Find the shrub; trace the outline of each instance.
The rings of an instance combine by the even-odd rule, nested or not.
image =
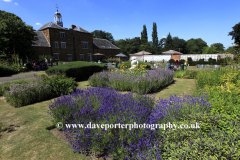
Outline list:
[[[50,77],[45,77],[43,81],[51,86],[51,91],[52,97],[56,97],[62,95],[60,94],[64,94],[64,95],[72,92],[72,90],[76,90],[76,88],[78,85],[74,79],[72,78],[67,78],[66,76],[62,75],[54,75]]]
[[[191,96],[186,96],[186,100],[172,95],[169,100],[160,99],[156,105],[154,105],[154,99],[147,96],[133,96],[133,93],[125,94],[117,93],[113,88],[95,88],[89,88],[85,90],[78,89],[70,95],[61,97],[55,100],[53,104],[49,106],[49,113],[53,118],[54,124],[61,122],[64,124],[83,124],[86,126],[90,122],[93,124],[135,124],[149,124],[150,127],[144,129],[136,128],[117,128],[107,129],[91,127],[93,129],[87,128],[76,128],[71,127],[67,128],[64,126],[63,130],[71,134],[67,137],[75,152],[82,151],[91,150],[95,152],[101,152],[106,151],[107,155],[115,159],[160,159],[166,151],[165,157],[174,157],[173,153],[169,155],[172,152],[166,150],[169,140],[172,144],[172,139],[174,139],[181,143],[182,141],[187,139],[186,134],[172,137],[170,136],[166,137],[167,132],[158,130],[164,128],[161,126],[157,130],[152,125],[158,123],[175,120],[181,120],[185,119],[189,116],[195,117],[203,112],[208,113],[211,104],[206,101],[207,97],[205,96],[194,98]],[[181,144],[176,147],[173,145],[168,147],[177,152],[181,151]],[[174,131],[174,133],[180,133],[175,131]],[[206,121],[206,117],[203,119]],[[194,153],[197,150],[193,150]],[[174,150],[174,148],[179,150]]]
[[[184,64],[185,60],[183,59],[179,60],[180,65],[181,64]]]
[[[29,70],[33,70],[33,65],[31,63],[27,63],[26,66],[27,69]]]
[[[121,91],[134,91],[138,93],[147,93],[156,91],[163,87],[172,83],[173,81],[174,72],[170,70],[167,70],[163,68],[159,68],[155,70],[148,70],[136,69],[135,71],[123,70],[117,70],[113,72],[101,72],[97,74],[95,74],[89,78],[89,84],[94,87],[106,86],[114,88]]]
[[[19,81],[7,82],[2,82],[0,85],[0,96],[1,96],[5,95],[9,90],[10,92],[10,89],[13,83],[14,84],[25,84],[29,83],[29,81],[23,80],[17,80]]]
[[[131,63],[132,62],[128,61],[126,62],[125,62],[119,65],[118,66],[119,69],[126,69],[131,68]],[[139,69],[141,65],[146,65],[146,67],[144,68],[149,69],[151,68],[151,65],[148,63],[142,61],[138,61],[138,67]]]
[[[32,82],[30,83],[16,84],[12,84],[11,87],[10,91],[6,93],[6,101],[10,102],[11,103],[17,107],[19,107],[27,105],[49,99],[49,97],[51,93],[51,86],[47,84],[41,83],[36,83]]]
[[[177,62],[173,59],[168,60],[171,62],[169,63],[173,63]]]
[[[39,78],[46,78],[48,75],[45,73],[38,73],[37,76]]]

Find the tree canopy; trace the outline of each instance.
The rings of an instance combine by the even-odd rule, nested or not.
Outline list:
[[[171,50],[172,48],[172,37],[170,33],[170,31],[166,39],[165,44],[164,50],[167,51],[167,50]]]
[[[156,50],[158,46],[158,40],[157,31],[157,27],[155,22],[153,22],[153,26],[152,37],[152,41],[154,50]]]
[[[211,44],[215,47],[216,47],[219,52],[223,52],[225,47],[224,47],[222,43],[213,43],[215,44]]]
[[[232,26],[233,30],[234,31],[229,32],[228,37],[229,35],[232,36],[232,41],[234,38],[234,43],[237,44],[237,43],[240,44],[240,22],[237,24],[233,27]]]
[[[188,40],[186,45],[187,53],[188,54],[202,54],[202,51],[203,47],[207,47],[207,43],[200,38],[196,39],[194,39],[192,38]]]
[[[111,33],[100,30],[93,30],[95,31],[91,32],[93,36],[93,38],[97,38],[106,39],[112,43],[113,45],[115,43],[115,39],[114,41],[113,37]]]
[[[173,50],[178,51],[185,54],[187,52],[186,45],[186,41],[183,39],[179,39],[178,37],[174,37],[172,40],[172,48]]]
[[[27,55],[31,57],[34,53],[33,46],[32,48],[33,41],[37,40],[36,34],[33,29],[33,27],[25,24],[20,17],[19,17],[14,14],[10,13],[0,10],[0,54],[1,54],[5,53],[8,57],[15,52],[15,53],[20,55],[18,56],[25,59]]]
[[[148,38],[146,25],[143,25],[143,31],[141,33],[141,39],[143,42],[141,43],[145,43],[148,42]]]

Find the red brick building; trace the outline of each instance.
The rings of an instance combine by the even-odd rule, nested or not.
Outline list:
[[[71,28],[64,28],[63,25],[62,18],[61,14],[57,11],[54,16],[55,22],[56,23],[50,22],[42,26],[39,30],[35,31],[37,35],[38,39],[33,46],[36,53],[34,58],[37,59],[39,58],[39,55],[51,55],[54,57],[53,61],[88,61],[97,60],[93,54],[96,53],[100,53],[105,54],[106,58],[110,57],[114,57],[116,55],[120,53],[120,49],[107,40],[103,39],[95,38],[94,39],[91,33],[80,27],[76,27],[75,25],[71,25]]]

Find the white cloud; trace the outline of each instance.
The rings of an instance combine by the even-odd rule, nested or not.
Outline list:
[[[41,23],[36,23],[36,25],[41,25]]]
[[[2,0],[6,2],[11,2],[13,0]]]
[[[19,4],[15,2],[14,4],[17,5]]]
[[[166,38],[166,36],[161,37],[164,38]]]

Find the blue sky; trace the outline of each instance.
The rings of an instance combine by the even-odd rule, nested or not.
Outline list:
[[[153,21],[157,24],[158,39],[168,36],[169,31],[173,37],[179,36],[178,37],[185,40],[200,38],[202,38],[209,46],[214,43],[222,43],[226,49],[234,42],[228,34],[234,25],[240,22],[239,13],[240,0],[68,0],[13,0],[0,0],[0,10],[16,14],[18,16],[27,24],[33,26],[33,28],[37,30],[43,25],[49,22],[54,22],[54,15],[57,9],[56,4],[58,5],[58,10],[62,15],[63,26],[66,28],[70,28],[72,24],[79,26],[88,31],[101,30],[112,33],[114,39],[116,40],[128,38],[140,37],[144,23],[147,27],[148,41],[152,40],[152,33]]]

